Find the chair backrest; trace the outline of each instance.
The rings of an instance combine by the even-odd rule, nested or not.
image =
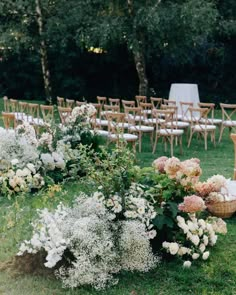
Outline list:
[[[97,96],[97,103],[100,104],[101,104],[103,110],[103,106],[107,103],[107,98],[105,97]]]
[[[208,114],[210,111],[210,109],[209,108],[205,108],[189,107],[189,111],[191,120],[190,122],[191,126],[196,125],[198,125],[199,130],[204,130],[204,128],[206,125],[210,125],[207,119],[208,115]],[[202,120],[203,119],[205,120]]]
[[[141,102],[143,103],[147,103],[147,96],[136,95],[135,98],[135,99],[137,103],[138,108],[139,107]]]
[[[72,111],[72,108],[68,107],[59,107],[58,105],[58,111],[60,118],[62,124],[65,124],[71,115]]]
[[[170,132],[168,131],[171,130],[176,129],[176,125],[174,125],[174,118],[175,110],[171,109],[153,109],[153,117],[156,118],[156,130],[164,129],[166,130],[166,134],[167,136]],[[163,121],[163,116],[166,119],[164,120]]]
[[[122,101],[122,105],[124,109],[127,107],[135,107],[135,101],[123,100]]]
[[[121,113],[117,112],[115,113],[111,112],[107,114],[108,124],[108,130],[110,133],[117,134],[123,134],[124,132],[125,114],[126,113]]]
[[[110,112],[111,114],[111,112],[115,113],[120,112],[120,106],[118,105],[104,105],[104,110],[106,113],[106,114]]]
[[[220,105],[222,112],[222,120],[224,121],[228,121],[233,122],[231,121],[236,121],[236,104],[228,104],[220,103]]]
[[[102,105],[98,103],[93,103],[91,104],[95,107],[96,111],[96,116],[99,118],[101,118]]]
[[[66,107],[69,108],[73,108],[75,105],[75,100],[70,99],[66,99]]]
[[[214,113],[215,103],[200,103],[202,102],[198,103],[198,107],[203,108],[209,108],[209,114],[208,112],[209,118],[210,116],[213,120],[214,116]]]
[[[166,110],[173,111],[174,113],[173,119],[176,121],[178,120],[178,107],[176,105],[172,105],[162,104],[161,107],[162,110]]]
[[[40,105],[40,107],[42,114],[44,122],[48,123],[52,123],[54,120],[54,108],[53,106],[45,105]]]
[[[34,118],[39,118],[39,104],[29,103],[28,106],[28,110],[30,115]]]
[[[57,96],[57,105],[61,107],[64,107],[65,105],[65,99],[62,97]]]
[[[142,115],[147,118],[149,116],[147,115],[152,115],[152,111],[153,107],[152,103],[146,103],[140,102],[140,105],[139,105],[142,111]]]
[[[17,125],[15,115],[12,113],[2,112],[2,116],[5,129],[9,129],[11,128],[15,129]]]
[[[159,109],[162,103],[162,100],[164,99],[155,97],[150,97],[150,100],[153,106],[153,108],[155,108]]]
[[[88,103],[85,101],[76,101],[75,104],[76,102],[76,106],[80,106]]]
[[[28,121],[28,120],[27,116],[29,111],[28,108],[29,110],[28,103],[26,102],[21,102],[20,100],[19,105],[19,114],[17,115],[17,119],[22,121],[24,120]]]
[[[14,99],[9,99],[9,111],[12,112],[18,112],[19,107],[18,102],[19,104],[18,100]]]
[[[120,99],[118,98],[108,98],[109,104],[112,105],[118,105],[120,109]]]
[[[130,125],[139,125],[141,124],[142,110],[140,107],[125,107],[124,112],[125,110],[125,117],[129,124]]]
[[[188,120],[186,121],[190,120],[190,115],[189,108],[192,107],[193,107],[193,102],[184,102],[180,101],[180,106],[182,118],[182,120]]]
[[[5,112],[9,112],[9,100],[7,96],[5,96],[3,97],[4,105],[4,110]]]
[[[168,105],[176,105],[176,101],[175,100],[163,99],[163,104]]]

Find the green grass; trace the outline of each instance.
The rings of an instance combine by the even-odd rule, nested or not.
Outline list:
[[[236,249],[235,245],[236,235],[236,218],[234,217],[227,221],[228,225],[228,234],[225,236],[220,236],[218,241],[216,247],[212,249],[210,259],[205,262],[197,262],[189,269],[183,269],[180,261],[161,262],[159,266],[153,271],[145,274],[135,273],[123,273],[119,275],[119,284],[101,293],[90,288],[80,288],[72,290],[62,288],[61,283],[54,278],[35,274],[23,274],[15,273],[11,267],[5,267],[6,262],[12,259],[17,251],[20,241],[30,236],[29,225],[35,215],[36,208],[41,208],[45,206],[53,206],[61,200],[70,201],[82,188],[79,182],[65,184],[63,188],[63,193],[58,193],[50,198],[45,196],[44,191],[37,195],[21,197],[17,198],[15,202],[0,198],[0,294],[19,295],[58,295],[62,294],[79,295],[94,295],[98,294],[109,295],[187,295],[191,294],[200,295],[210,294],[215,295],[231,295],[236,294]],[[183,147],[183,155],[180,155],[178,147],[175,147],[174,155],[182,160],[197,156],[201,161],[201,166],[203,170],[202,180],[214,174],[222,174],[227,178],[232,177],[234,164],[234,155],[233,144],[229,136],[228,130],[225,130],[222,142],[214,147],[209,140],[208,151],[204,151],[204,145],[203,140],[194,139],[190,148],[186,148],[186,138],[184,138]],[[149,138],[145,138],[141,155],[137,152],[137,163],[142,166],[149,166],[155,158],[164,155],[169,156],[169,150],[165,154],[161,140],[154,156],[151,152],[151,147],[149,142]],[[3,103],[0,99],[0,108]]]

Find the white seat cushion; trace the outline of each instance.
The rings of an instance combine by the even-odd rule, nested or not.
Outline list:
[[[216,128],[216,126],[214,125],[196,125],[191,127],[193,128],[191,129],[198,131],[202,131],[206,130],[208,131],[215,130]]]
[[[101,126],[108,126],[108,120],[96,119],[96,125]]]
[[[157,120],[156,118],[151,118],[143,120],[144,123],[147,124],[156,124]],[[166,121],[163,119],[158,119],[159,124],[160,123],[164,123]]]
[[[138,138],[138,136],[133,134],[125,133],[123,134],[111,134],[110,133],[109,138],[115,140],[119,138],[119,139],[123,139],[127,141],[136,141]]]
[[[178,121],[176,122],[172,122],[174,123],[169,122],[166,124],[168,128],[169,127],[171,126],[172,123],[174,127],[183,128],[187,128],[190,124],[187,122],[182,122]]]
[[[174,135],[178,136],[183,134],[184,132],[183,130],[179,129],[161,129],[157,130],[157,134],[158,133],[161,135],[166,135],[164,136],[170,135]]]
[[[136,132],[140,131],[143,132],[150,132],[154,131],[154,127],[150,126],[141,125],[137,125],[135,126],[131,126],[130,125],[129,130]]]
[[[109,135],[109,132],[105,130],[95,130],[95,133],[98,135],[106,137]]]
[[[218,125],[216,124],[220,124],[223,122],[221,121],[223,120],[219,119],[210,118],[206,119],[203,118],[200,120],[202,124],[203,123],[208,122],[206,123],[214,125],[215,124]]]
[[[236,126],[236,121],[232,121],[234,120],[230,121],[232,120],[226,120],[222,122],[224,126],[233,127],[231,126]]]

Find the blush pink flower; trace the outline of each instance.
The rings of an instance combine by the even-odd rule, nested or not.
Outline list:
[[[205,210],[206,208],[204,200],[200,197],[196,195],[190,195],[192,196],[188,196],[184,197],[184,202],[180,204],[179,203],[178,209],[181,211],[189,213],[193,213]]]
[[[160,157],[153,161],[152,166],[156,169],[154,170],[161,172],[159,173],[164,173],[165,171],[164,169],[166,161],[168,160],[168,157],[164,156],[163,156],[161,157]]]
[[[208,196],[210,193],[215,191],[215,187],[213,183],[209,182],[199,182],[195,184],[195,189],[196,193],[200,195],[200,196],[204,198]]]
[[[175,157],[171,157],[173,158],[169,158],[165,163],[165,165],[164,169],[167,174],[168,174],[169,178],[176,178],[178,171],[182,168],[181,163],[179,159]]]
[[[188,176],[189,177],[198,177],[202,174],[202,170],[199,165],[195,159],[189,159],[191,160],[186,160],[182,162],[182,165],[181,169],[184,175]]]

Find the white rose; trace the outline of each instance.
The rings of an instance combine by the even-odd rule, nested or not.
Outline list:
[[[12,158],[11,163],[13,166],[18,164],[19,162],[19,160],[17,159],[13,159]]]
[[[169,250],[171,255],[176,255],[179,249],[179,247],[178,243],[173,242],[169,244]]]
[[[203,237],[203,242],[205,246],[207,246],[209,241],[207,236],[205,234]]]
[[[210,254],[210,253],[211,252],[207,251],[203,253],[202,258],[203,260],[207,260]]]
[[[191,266],[191,261],[186,261],[183,263],[183,267],[186,268],[190,268]]]
[[[202,253],[205,251],[206,247],[204,244],[200,244],[199,249]]]
[[[170,248],[169,247],[169,245],[170,243],[165,241],[165,242],[162,243],[162,247],[166,249]]]
[[[200,255],[201,254],[195,253],[193,253],[192,258],[194,260],[198,259]]]
[[[28,162],[27,167],[34,175],[36,172],[36,170],[34,164],[30,163],[29,164]]]
[[[190,239],[195,246],[197,246],[199,244],[200,240],[198,236],[199,235],[192,235],[191,239]]]

